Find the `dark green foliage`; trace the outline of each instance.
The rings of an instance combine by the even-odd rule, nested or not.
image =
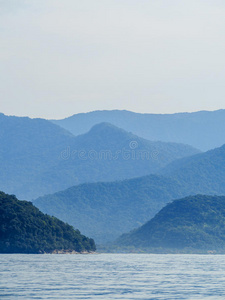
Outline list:
[[[133,246],[137,248],[148,249],[146,248],[155,249],[172,249],[183,250],[194,249],[207,251],[210,250],[225,251],[225,196],[214,196],[196,195],[173,201],[157,213],[155,217],[141,227],[128,234],[124,234],[117,240],[116,244],[120,246]]]
[[[93,239],[90,239],[80,234],[79,230],[74,230],[72,226],[68,225],[56,218],[46,215],[41,212],[30,202],[17,200],[15,196],[6,194],[0,191],[0,253],[36,253],[53,252],[54,250],[63,251],[74,251],[78,252],[87,251],[95,251],[95,244]]]
[[[171,162],[176,159],[200,152],[195,149],[186,145],[172,143],[152,142],[142,139],[134,135],[109,124],[99,124],[86,134],[76,137],[67,131],[47,120],[12,117],[0,115],[0,190],[4,190],[8,193],[17,195],[19,198],[29,200],[36,198],[42,195],[56,192],[81,183],[90,182],[119,180],[146,175],[157,171]],[[148,158],[141,159],[139,153],[147,154]],[[130,147],[134,144],[134,148]]]

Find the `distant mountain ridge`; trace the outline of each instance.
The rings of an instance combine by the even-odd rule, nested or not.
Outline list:
[[[145,140],[112,125],[107,123],[102,123],[94,126],[88,133],[76,137],[61,127],[43,119],[34,119],[15,117],[8,117],[0,114],[0,188],[8,193],[17,195],[20,198],[29,200],[45,194],[53,193],[84,182],[110,181],[141,176],[156,172],[167,164],[176,159],[200,152],[191,146],[172,143],[152,142]]]
[[[195,194],[225,195],[225,146],[176,161],[162,170],[159,175],[151,175],[118,182],[108,183],[99,183],[82,185],[51,195],[47,195],[38,199],[34,202],[40,209],[49,214],[53,214],[65,221],[70,221],[75,227],[78,220],[82,230],[85,234],[92,235],[98,243],[110,240],[114,237],[118,236],[119,232],[124,233],[124,228],[129,228],[127,232],[142,224],[151,218],[167,203],[172,200]],[[83,222],[88,218],[89,222],[83,227]],[[119,218],[121,223],[117,223]]]
[[[38,186],[38,182],[37,175],[42,173],[48,168],[55,165],[56,162],[60,160],[60,154],[62,150],[62,145],[72,145],[74,137],[71,133],[48,121],[43,119],[32,119],[25,117],[6,116],[2,114],[0,117],[0,183],[0,189],[12,194],[16,194],[23,199],[28,199],[37,193],[36,188],[43,190],[42,183]]]
[[[184,187],[174,180],[160,176],[150,175],[143,177],[121,181],[111,182],[103,182],[84,184],[78,185],[57,193],[41,197],[33,201],[34,205],[44,212],[53,215],[70,224],[76,228],[79,224],[79,229],[88,236],[92,236],[97,244],[115,240],[121,234],[141,225],[152,217],[170,200],[187,195]]]
[[[160,114],[152,114],[148,113],[144,114],[123,110],[101,111],[96,111],[85,113],[76,114],[70,117],[60,120],[52,120],[52,122],[66,129],[76,135],[83,134],[92,128],[95,124],[103,122],[108,122],[127,131],[149,140],[154,141],[174,142],[178,143],[187,144],[203,151],[205,151],[219,147],[225,144],[225,110],[220,110],[214,111],[202,111],[190,113]]]
[[[173,178],[181,183],[188,183],[190,192],[191,193],[194,191],[198,190],[199,193],[210,193],[221,194],[219,195],[225,194],[225,145],[220,147],[213,150],[208,151],[204,153],[197,154],[190,157],[180,159],[167,165],[167,166],[158,172],[164,176],[168,176]]]

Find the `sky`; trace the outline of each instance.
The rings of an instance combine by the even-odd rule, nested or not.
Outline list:
[[[60,119],[77,113],[98,110],[124,109],[144,113],[168,113],[205,110],[225,109],[225,0],[90,0],[0,0],[0,112],[11,115]]]

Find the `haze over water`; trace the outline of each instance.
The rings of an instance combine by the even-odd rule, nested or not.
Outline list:
[[[82,255],[39,255],[7,254],[1,255],[0,272],[0,299],[7,299],[114,299],[180,299],[189,299],[193,300],[198,299],[225,299],[225,280],[224,276],[225,268],[225,256],[221,255],[163,255],[141,254],[104,254]]]

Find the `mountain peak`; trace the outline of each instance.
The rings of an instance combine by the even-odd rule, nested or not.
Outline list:
[[[92,134],[108,134],[106,135],[118,133],[129,134],[129,133],[122,129],[107,122],[103,122],[95,125],[90,129],[89,133]]]

